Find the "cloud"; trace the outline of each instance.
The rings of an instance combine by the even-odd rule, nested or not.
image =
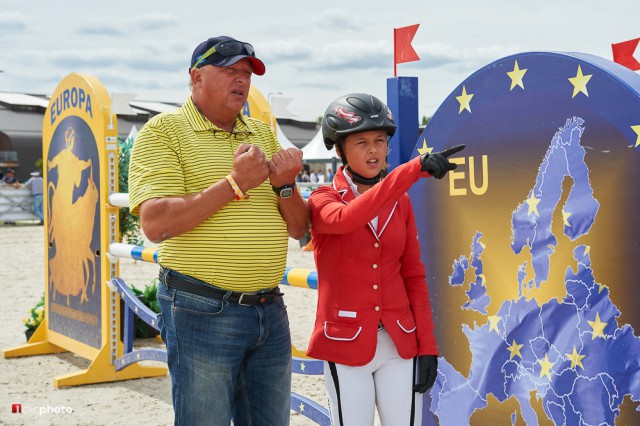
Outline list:
[[[124,34],[124,29],[121,23],[115,22],[111,22],[101,19],[94,18],[84,20],[73,32],[80,35],[97,35],[120,36]]]
[[[178,23],[174,16],[167,14],[149,14],[137,16],[119,21],[110,21],[99,18],[91,18],[83,20],[81,24],[75,29],[75,33],[83,35],[103,35],[120,36],[135,32],[141,32],[158,31],[167,28],[175,27]]]
[[[140,73],[135,75],[117,70],[110,70],[100,74],[99,78],[106,87],[116,87],[120,90],[126,90],[136,94],[149,91],[183,91],[188,90],[188,79],[186,72],[182,79],[175,75],[161,72],[153,73]]]
[[[153,30],[160,30],[164,28],[171,28],[177,26],[178,22],[174,15],[168,14],[159,14],[150,14],[138,16],[130,20],[130,28],[134,28],[141,29],[146,31]]]
[[[9,35],[10,36],[16,32],[20,32],[26,30],[29,26],[32,20],[29,18],[18,12],[4,12],[0,14],[0,37]]]
[[[35,56],[48,65],[58,68],[74,70],[83,69],[98,70],[119,69],[143,73],[149,71],[156,71],[177,72],[180,68],[186,68],[187,60],[182,57],[178,57],[174,55],[154,55],[143,49],[103,48],[72,49],[58,50],[51,52],[38,52]]]
[[[322,12],[314,19],[314,25],[325,32],[326,30],[333,31],[342,31],[346,30],[355,31],[363,30],[364,24],[358,17],[358,15],[354,14],[347,10],[339,9],[330,9]]]
[[[420,58],[419,61],[401,64],[399,66],[410,68],[419,68],[423,69],[428,68],[440,68],[449,69],[453,68],[461,70],[476,69],[488,64],[498,59],[520,51],[520,46],[507,46],[498,44],[490,46],[472,47],[467,47],[461,48],[449,44],[435,43],[428,43],[430,44],[413,45]]]
[[[348,69],[361,69],[382,68],[389,67],[392,62],[392,44],[387,41],[345,41],[327,44],[317,51],[310,62],[306,64],[300,64],[301,68],[309,69],[338,71]]]
[[[290,41],[278,43],[271,43],[267,55],[270,62],[286,61],[301,70],[336,71],[352,70],[393,69],[393,43],[387,40],[357,41],[346,40],[329,43],[315,50],[308,45],[299,41]],[[499,58],[519,51],[519,47],[499,45],[476,47],[460,48],[449,44],[435,43],[413,45],[420,57],[420,61],[401,64],[399,66],[411,68],[437,68],[449,66],[454,66],[464,69],[480,67]]]
[[[308,45],[298,40],[278,40],[267,43],[256,45],[256,52],[258,57],[267,63],[267,65],[282,62],[305,62],[311,58],[313,54],[312,48]]]

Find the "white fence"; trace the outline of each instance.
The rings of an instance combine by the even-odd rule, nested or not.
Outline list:
[[[4,186],[0,183],[0,224],[4,222],[12,222],[30,220],[39,221],[39,219],[32,211],[32,200],[33,198],[30,189],[25,187],[17,188],[10,186]]]

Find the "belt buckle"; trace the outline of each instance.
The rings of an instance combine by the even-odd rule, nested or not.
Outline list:
[[[243,299],[245,295],[248,295],[248,293],[241,293],[237,303],[242,306],[252,306],[251,304],[243,303]]]

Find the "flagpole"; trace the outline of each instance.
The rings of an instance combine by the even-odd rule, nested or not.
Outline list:
[[[396,42],[396,36],[397,30],[398,29],[394,28],[394,47],[393,54],[394,72],[394,78],[397,77],[397,73],[396,68],[397,67],[396,60],[396,52],[395,50],[397,45]]]

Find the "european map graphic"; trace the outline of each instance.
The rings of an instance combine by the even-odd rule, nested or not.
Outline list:
[[[564,280],[565,293],[563,298],[550,300],[540,305],[535,299],[527,299],[525,290],[546,285],[557,239],[552,230],[552,216],[561,208],[564,237],[574,241],[588,233],[598,218],[599,202],[594,197],[581,139],[587,125],[581,117],[571,117],[555,134],[539,167],[535,181],[521,203],[514,207],[510,224],[503,223],[511,228],[511,249],[515,254],[530,253],[529,264],[523,262],[513,274],[519,297],[503,302],[495,315],[489,315],[486,324],[462,325],[472,357],[468,378],[460,373],[444,358],[440,358],[438,381],[431,392],[431,411],[442,425],[466,425],[474,411],[486,407],[489,394],[501,402],[513,397],[518,401],[521,414],[527,425],[539,425],[538,413],[532,407],[532,398],[541,399],[545,415],[556,425],[613,425],[625,396],[640,402],[640,340],[631,326],[617,323],[621,313],[610,299],[611,288],[605,283],[597,281],[591,266],[589,245],[578,243],[573,252],[573,263],[566,265]],[[468,286],[467,301],[460,309],[475,311],[485,315],[491,299],[486,287],[486,280],[492,279],[483,274],[482,254],[485,250],[482,231],[477,231],[470,244],[470,252],[452,260],[452,272],[448,279],[451,286]],[[573,181],[568,194],[563,194],[563,182],[567,179]],[[527,268],[533,270],[533,278],[527,280]],[[514,412],[510,417],[514,425],[518,414]]]

